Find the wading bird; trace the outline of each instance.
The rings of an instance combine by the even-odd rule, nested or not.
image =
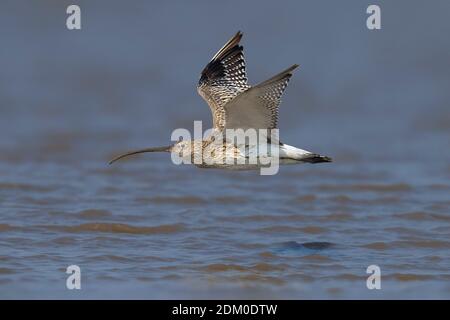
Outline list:
[[[198,92],[209,105],[213,118],[213,129],[209,137],[203,140],[181,140],[169,146],[142,149],[122,154],[111,160],[110,164],[118,160],[131,155],[148,152],[170,152],[202,168],[247,169],[256,169],[265,166],[272,157],[277,157],[278,164],[293,164],[331,162],[331,158],[300,149],[280,142],[271,132],[276,131],[278,122],[278,109],[281,101],[280,99],[292,75],[292,71],[299,66],[294,65],[258,85],[250,86],[247,79],[243,51],[243,47],[239,44],[243,34],[239,31],[217,52],[203,70],[197,88]],[[228,130],[244,131],[250,129],[266,132],[263,142],[268,150],[276,150],[276,152],[260,154],[261,141],[250,143],[246,140],[240,143],[235,140],[228,139]],[[257,162],[246,161],[251,158]]]

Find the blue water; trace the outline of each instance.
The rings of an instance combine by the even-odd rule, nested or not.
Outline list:
[[[216,3],[186,2],[151,3],[147,1],[78,1],[82,11],[82,30],[69,32],[65,27],[67,1],[12,1],[0,3],[0,129],[0,298],[279,298],[298,299],[325,298],[450,298],[450,138],[450,79],[448,1],[378,1],[382,11],[382,30],[370,32],[365,25],[367,1],[260,1]],[[301,64],[287,88],[280,111],[280,132],[283,142],[333,157],[334,163],[283,167],[276,176],[260,176],[258,172],[232,172],[173,165],[168,154],[148,154],[109,166],[110,157],[129,149],[169,144],[171,132],[177,128],[193,129],[193,120],[204,120],[204,128],[211,124],[209,109],[195,90],[201,69],[221,45],[238,30],[242,30],[249,78],[254,85],[295,63]],[[66,290],[66,267],[75,264],[81,268],[81,290]],[[367,290],[367,266],[378,265],[381,270],[381,290]]]

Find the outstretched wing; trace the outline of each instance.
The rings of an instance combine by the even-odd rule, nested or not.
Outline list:
[[[272,129],[277,128],[278,122],[278,109],[281,101],[281,97],[288,83],[293,71],[299,65],[294,65],[269,79],[251,88],[240,94],[224,106],[225,112],[225,128],[229,128],[236,129],[240,128],[245,130],[250,128],[259,129]]]
[[[250,88],[248,82],[245,68],[245,64],[243,52],[243,48],[239,43],[242,37],[242,33],[238,32],[235,36],[230,39],[214,56],[204,69],[201,74],[197,89],[199,93],[207,102],[211,110],[213,118],[213,127],[219,129],[223,129],[225,124],[225,116],[224,105],[241,93]]]

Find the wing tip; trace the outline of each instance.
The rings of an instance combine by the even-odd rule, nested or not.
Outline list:
[[[261,87],[263,86],[272,84],[274,82],[278,81],[282,79],[286,79],[286,77],[288,82],[289,80],[289,79],[292,75],[292,71],[298,67],[300,66],[297,64],[295,64],[290,67],[284,70],[272,77],[264,81],[256,86],[257,87]]]
[[[318,163],[333,162],[333,160],[331,157],[319,155],[320,154],[313,154],[309,155],[303,159],[301,159],[301,161],[309,163]]]
[[[233,43],[238,44],[241,40],[243,36],[243,34],[239,29],[234,36],[228,41],[231,42],[235,42]]]
[[[299,67],[299,65],[297,64],[293,64],[292,66],[288,68],[284,71],[280,72],[283,74],[284,73],[288,74],[292,74],[292,70],[293,71]]]
[[[203,83],[207,82],[209,78],[211,78],[223,76],[224,68],[222,64],[224,59],[227,59],[228,57],[242,55],[243,47],[239,43],[242,38],[243,34],[241,31],[237,31],[237,33],[226,42],[223,46],[213,57],[210,61],[204,68],[201,73],[201,75],[197,87],[201,86]]]
[[[215,54],[211,60],[212,61],[220,60],[223,56],[224,56],[232,49],[239,44],[243,36],[243,33],[239,30],[234,36],[230,38],[220,50]]]

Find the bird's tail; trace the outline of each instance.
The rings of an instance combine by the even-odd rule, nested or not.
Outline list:
[[[311,163],[315,163],[332,162],[332,159],[330,157],[324,156],[310,152],[306,150],[300,149],[283,143],[280,147],[280,157],[283,158],[291,159],[302,162]]]
[[[302,157],[301,161],[309,163],[319,163],[328,162],[332,162],[332,158],[325,156],[324,156],[317,154],[312,154]]]

